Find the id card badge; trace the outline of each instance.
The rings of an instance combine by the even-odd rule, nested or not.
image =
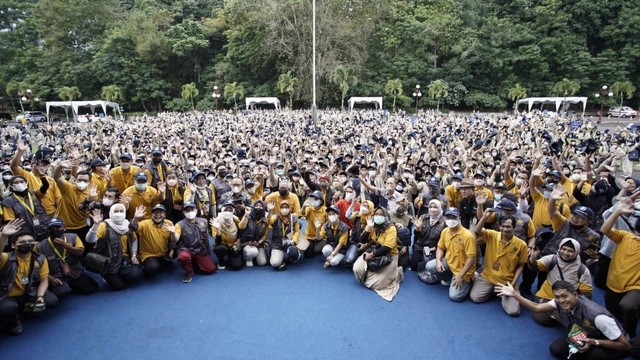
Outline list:
[[[70,267],[67,263],[64,263],[62,266],[62,270],[64,275],[66,275],[70,273],[71,272]]]
[[[21,282],[23,286],[27,286],[29,284],[29,280],[28,276],[24,276],[21,278]]]
[[[497,270],[495,271],[499,270],[499,262],[497,261],[496,260],[493,264],[492,268],[494,269],[492,270]]]
[[[40,223],[38,219],[33,219],[33,223],[34,227],[36,227],[40,226]]]

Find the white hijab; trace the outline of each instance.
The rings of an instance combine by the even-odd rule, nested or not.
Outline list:
[[[443,213],[442,204],[440,200],[436,199],[431,199],[428,205],[434,204],[437,205],[437,206],[439,210],[439,214],[434,218],[429,215],[429,217],[430,225],[433,226],[441,217]]]
[[[126,209],[124,205],[118,203],[111,206],[109,212],[109,217],[111,218],[105,220],[110,227],[120,235],[126,234],[129,230],[129,222],[126,218],[122,221],[117,223],[112,218],[114,213],[116,209],[120,209],[124,210],[126,215]]]

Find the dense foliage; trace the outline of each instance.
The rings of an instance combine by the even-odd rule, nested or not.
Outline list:
[[[561,96],[578,87],[576,95],[589,96],[592,104],[601,85],[640,85],[640,1],[628,0],[317,0],[317,41],[318,107],[339,107],[346,96],[385,96],[385,106],[411,108],[415,103],[411,95],[417,83],[426,89],[420,105],[444,108],[506,108],[521,96]],[[234,83],[223,99],[230,108],[245,96],[279,96],[285,105],[292,101],[294,107],[308,107],[311,101],[312,1],[303,0],[0,0],[0,87],[3,91],[2,106],[15,109],[22,92],[29,88],[43,100],[58,100],[69,96],[69,88],[83,100],[107,95],[124,103],[125,110],[206,109],[215,106],[211,94],[214,84],[222,89]],[[624,88],[607,101],[638,106],[638,98]],[[575,85],[568,92],[559,82]]]

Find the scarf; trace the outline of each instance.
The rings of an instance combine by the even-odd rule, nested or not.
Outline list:
[[[577,240],[570,238],[564,238],[560,244],[560,248],[568,242],[572,243],[575,249],[575,257],[566,261],[560,255],[560,251],[559,249],[556,255],[547,255],[550,256],[556,256],[557,264],[548,274],[547,281],[552,284],[561,279],[560,272],[561,270],[565,281],[567,281],[574,285],[577,289],[580,283],[584,279],[578,279],[577,275],[581,264],[581,262],[579,254],[581,250],[579,242]]]
[[[439,212],[438,216],[434,218],[429,215],[429,220],[430,226],[432,226],[438,222],[443,214],[442,205],[441,201],[436,199],[432,199],[429,201],[429,205],[431,205],[433,203],[438,206]]]
[[[105,220],[105,221],[117,234],[121,235],[125,235],[129,230],[129,221],[125,219],[125,220],[120,223],[117,223],[112,220],[113,215],[115,212],[116,208],[120,208],[126,211],[125,205],[120,204],[115,204],[110,207],[109,213],[110,218]]]

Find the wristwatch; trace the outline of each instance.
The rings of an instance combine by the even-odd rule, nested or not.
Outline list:
[[[600,342],[599,341],[594,339],[594,345],[596,346],[600,346]]]

